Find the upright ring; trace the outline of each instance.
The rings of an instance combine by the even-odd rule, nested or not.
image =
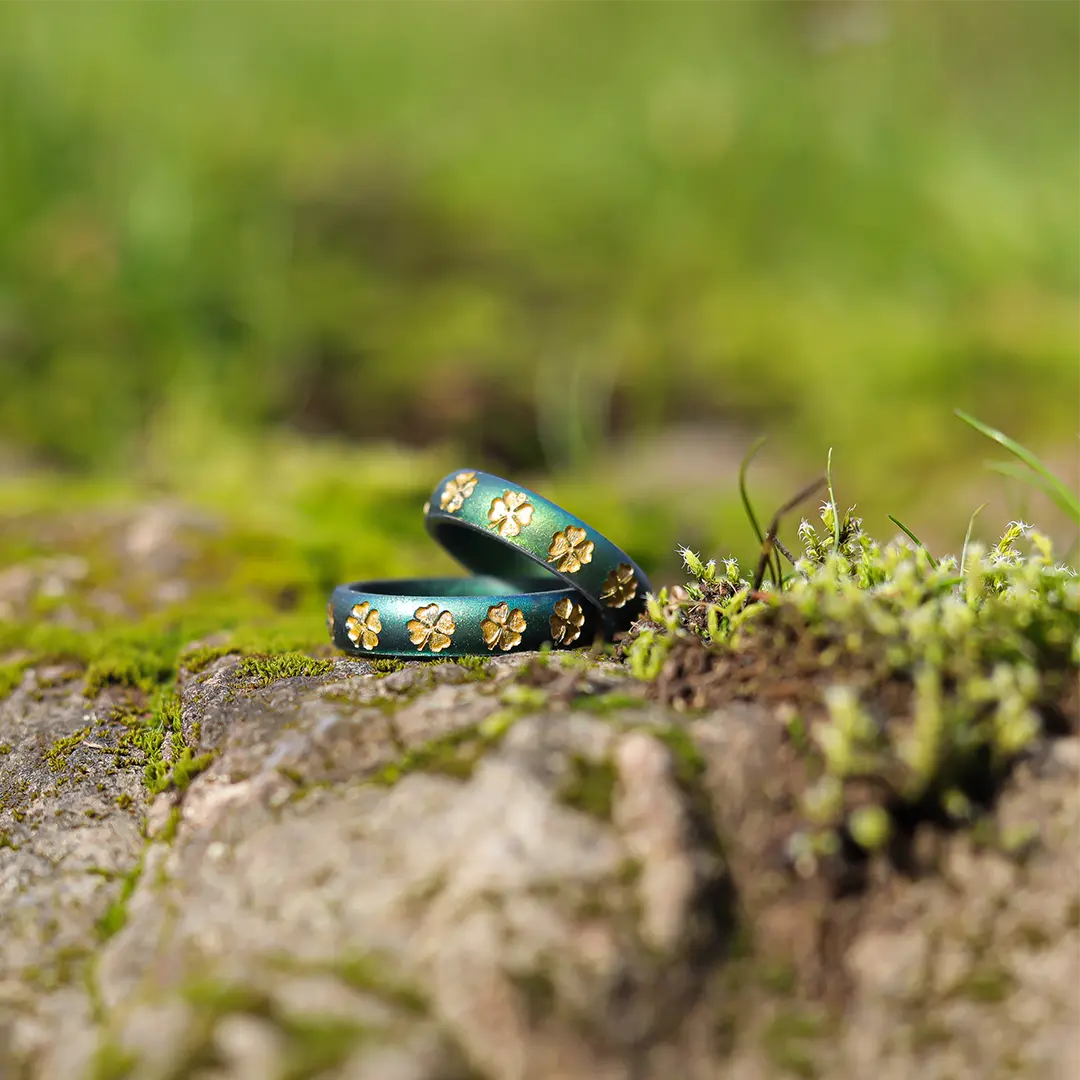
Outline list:
[[[338,586],[331,595],[327,613],[328,630],[336,647],[354,655],[410,658],[457,657],[539,649],[545,643],[560,647],[591,645],[602,632],[599,618],[574,590],[559,587],[549,578],[506,580],[485,576],[455,578],[399,579],[365,582]]]
[[[533,578],[547,570],[590,601],[600,614],[607,637],[628,629],[642,611],[650,585],[644,573],[626,553],[586,523],[534,492],[488,473],[464,469],[449,475],[439,483],[425,509],[425,525],[434,539],[468,570],[517,579]]]

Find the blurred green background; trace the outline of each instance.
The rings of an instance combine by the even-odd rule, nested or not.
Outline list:
[[[426,562],[418,507],[429,484],[462,463],[504,472],[562,498],[663,576],[679,543],[748,556],[755,544],[736,501],[737,462],[759,433],[769,439],[751,478],[764,515],[833,460],[840,502],[858,502],[873,530],[890,533],[889,511],[936,544],[958,547],[971,510],[989,498],[988,534],[1015,513],[1034,513],[1072,540],[1049,508],[981,467],[993,449],[951,415],[957,405],[1027,442],[1074,483],[1080,422],[1080,7],[1035,1],[953,3],[187,3],[0,6],[0,464],[9,512],[57,491],[166,493],[327,538],[324,576],[380,573]],[[390,524],[406,529],[410,555],[396,560]]]

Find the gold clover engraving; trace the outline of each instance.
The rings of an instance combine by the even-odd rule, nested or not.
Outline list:
[[[580,635],[585,619],[582,607],[568,598],[563,598],[556,603],[550,621],[552,638],[555,644],[568,645],[575,641]]]
[[[346,623],[347,636],[354,644],[360,646],[369,651],[375,649],[379,643],[378,635],[382,628],[381,620],[378,610],[371,607],[370,603],[366,601],[354,606]]]
[[[440,505],[442,509],[450,513],[460,510],[466,500],[473,492],[477,484],[477,478],[475,472],[461,472],[447,482],[440,497]]]
[[[492,502],[489,514],[489,521],[497,530],[500,536],[507,538],[517,536],[531,521],[535,508],[527,500],[527,496],[520,492],[506,491],[502,497],[496,497]]]
[[[600,597],[607,607],[620,608],[636,596],[638,585],[633,568],[629,564],[623,563],[609,573],[601,590]]]
[[[516,608],[511,610],[506,602],[489,607],[488,616],[480,624],[482,636],[489,650],[493,651],[496,646],[505,651],[519,645],[522,639],[522,633],[527,627],[526,621],[521,610]]]
[[[415,618],[406,623],[411,642],[422,652],[426,646],[431,652],[437,653],[449,647],[452,643],[452,636],[456,628],[452,614],[446,610],[440,611],[437,602],[417,608],[414,614]]]
[[[575,573],[592,560],[594,545],[593,541],[586,539],[586,529],[571,525],[564,530],[556,532],[549,547],[547,558],[547,563],[555,563],[556,570],[570,574]]]

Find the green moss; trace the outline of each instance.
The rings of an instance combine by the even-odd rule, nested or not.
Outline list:
[[[123,876],[120,893],[96,924],[97,936],[104,942],[123,929],[127,919],[127,905],[143,872],[144,854],[132,869]]]
[[[214,751],[194,756],[189,748],[185,747],[181,755],[173,764],[170,780],[173,787],[181,791],[187,788],[194,778],[210,767],[217,755]]]
[[[364,1026],[352,1021],[330,1018],[319,1019],[290,1017],[280,1019],[280,1026],[289,1039],[280,1076],[281,1080],[311,1080],[343,1065],[352,1054],[360,1041],[368,1032]]]
[[[917,1052],[925,1052],[949,1043],[954,1037],[953,1033],[943,1022],[932,1016],[921,1016],[912,1023],[910,1029],[910,1047]]]
[[[9,743],[0,744],[0,756],[7,755],[13,752],[13,748]]]
[[[647,702],[642,696],[621,691],[613,691],[603,694],[581,694],[574,697],[571,708],[575,711],[582,711],[599,715],[622,711],[642,708]]]
[[[534,1027],[541,1025],[550,1018],[556,1007],[557,1001],[557,992],[553,981],[547,973],[539,969],[525,973],[510,973],[510,979],[524,1002],[526,1015],[530,1024]]]
[[[210,979],[195,979],[182,986],[181,996],[202,1013],[215,1020],[238,1013],[267,1017],[273,1016],[273,1008],[270,998],[262,991],[243,983]]]
[[[458,666],[468,671],[479,674],[487,672],[490,661],[490,657],[482,656],[464,656],[456,658],[453,662]]]
[[[998,839],[1000,849],[1002,853],[1017,861],[1024,861],[1034,852],[1039,840],[1039,831],[1038,826],[1032,823],[1022,823],[1000,831]]]
[[[8,661],[0,663],[0,702],[20,685],[24,673],[29,664],[29,659],[19,659],[21,660]]]
[[[218,646],[203,646],[181,653],[179,665],[191,674],[198,674],[218,659],[224,656],[229,655],[237,651],[234,647],[222,645]]]
[[[672,756],[676,781],[687,791],[695,790],[707,769],[706,759],[684,727],[673,725],[655,730],[649,728],[650,734],[665,744]]]
[[[87,671],[84,694],[92,700],[107,685],[129,686],[148,692],[171,677],[175,668],[172,658],[149,649],[145,650],[134,648],[92,661]]]
[[[137,1057],[111,1040],[104,1040],[98,1047],[89,1066],[89,1080],[128,1080],[135,1073],[138,1062]]]
[[[487,742],[480,732],[477,724],[470,726],[409,750],[397,761],[380,769],[371,781],[378,784],[391,785],[410,773],[420,771],[437,773],[457,779],[465,780],[471,776],[477,760],[485,749]]]
[[[159,837],[162,842],[168,844],[172,843],[176,836],[182,819],[182,809],[178,806],[172,806],[170,810],[169,814],[160,832]]]
[[[404,776],[416,771],[434,772],[466,781],[471,776],[477,762],[489,748],[497,744],[521,715],[519,711],[507,709],[498,711],[479,723],[470,725],[405,752],[399,760],[381,768],[370,781],[382,785],[392,785]]]
[[[46,992],[52,992],[69,985],[84,973],[92,953],[82,946],[65,946],[53,951],[41,965],[23,969],[22,976],[24,981],[33,985],[36,989]]]
[[[45,760],[51,772],[56,773],[63,771],[72,752],[79,746],[90,731],[91,727],[87,726],[66,737],[56,740],[45,753]]]
[[[318,660],[296,652],[276,655],[249,656],[242,660],[235,671],[237,678],[251,681],[253,686],[261,688],[283,679],[299,677],[318,677],[329,673],[333,667],[333,662],[329,660]]]
[[[1074,930],[1080,928],[1080,898],[1074,896],[1069,902],[1066,909],[1065,918],[1065,924],[1066,928]]]
[[[388,969],[384,962],[370,955],[354,955],[344,958],[333,965],[333,973],[347,985],[359,991],[372,994],[415,1015],[425,1015],[429,1009],[428,1001],[423,994],[404,983]]]
[[[792,744],[807,763],[806,775],[822,777],[822,784],[794,792],[809,826],[842,827],[867,851],[883,847],[898,824],[892,815],[904,804],[931,818],[937,810],[974,828],[974,807],[996,792],[1012,763],[1044,736],[1042,717],[1060,715],[1066,686],[1079,677],[1076,628],[1080,615],[1080,578],[1055,561],[1049,541],[1028,526],[1013,522],[991,549],[970,544],[960,557],[931,558],[922,546],[902,536],[882,546],[867,535],[851,511],[841,516],[829,491],[818,528],[804,521],[798,530],[803,550],[782,586],[755,590],[732,559],[721,568],[686,552],[687,597],[674,602],[666,592],[649,598],[647,616],[627,650],[631,667],[641,679],[659,680],[655,694],[678,703],[707,691],[711,701],[769,695],[792,701],[799,712],[787,725]],[[883,699],[900,699],[905,708],[887,724],[881,724],[875,707]],[[1030,850],[1031,837],[1023,832],[1002,839],[1021,858]],[[677,673],[692,662],[699,674],[683,681]],[[671,650],[680,650],[673,670],[664,669]],[[850,797],[869,790],[874,806]],[[1074,717],[1054,721],[1074,727]]]
[[[762,1037],[763,1048],[771,1061],[777,1068],[802,1080],[815,1080],[819,1075],[814,1044],[828,1034],[829,1024],[825,1017],[816,1013],[790,1009],[777,1012],[763,1030]]]
[[[396,658],[386,657],[376,657],[371,660],[372,670],[381,675],[391,674],[403,670],[406,666],[404,661]]]
[[[892,820],[885,808],[877,805],[857,807],[848,818],[848,830],[853,840],[866,851],[879,851],[888,841],[892,833]]]
[[[579,755],[573,755],[570,760],[570,774],[559,791],[559,800],[564,804],[605,821],[610,821],[617,775],[615,768],[610,761],[595,762]]]
[[[958,985],[953,992],[957,995],[982,1004],[998,1004],[1008,999],[1016,988],[1016,978],[1005,967],[992,962],[984,961],[969,973]]]
[[[355,1022],[333,1018],[296,1017],[283,1014],[266,993],[249,985],[210,979],[191,982],[182,989],[182,996],[195,1008],[205,1037],[194,1053],[204,1056],[212,1038],[214,1027],[224,1018],[238,1013],[261,1017],[274,1024],[287,1041],[279,1075],[284,1080],[310,1080],[342,1065],[351,1055],[359,1042],[367,1033],[367,1028]]]
[[[163,752],[166,738],[182,732],[182,708],[180,697],[171,689],[159,693],[156,697],[148,722],[132,727],[130,737],[131,744],[141,750],[145,758],[144,778],[148,791],[153,795],[164,791],[169,785],[169,764],[165,761]]]
[[[761,963],[759,970],[759,975],[763,988],[772,995],[787,998],[793,995],[797,987],[797,973],[795,965],[788,961],[766,960]]]
[[[541,710],[548,704],[549,696],[545,689],[518,682],[511,682],[503,688],[499,695],[500,701],[507,706],[520,710],[533,712]]]

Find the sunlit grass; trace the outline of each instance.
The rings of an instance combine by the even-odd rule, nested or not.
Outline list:
[[[859,43],[846,37],[843,5],[425,5],[299,5],[170,7],[98,4],[90,11],[23,4],[0,7],[0,84],[6,104],[0,230],[2,369],[0,439],[64,467],[136,471],[180,410],[184,426],[249,439],[277,425],[359,441],[451,446],[509,469],[585,475],[612,436],[638,440],[680,418],[770,434],[770,450],[786,462],[819,459],[831,444],[870,515],[892,509],[875,485],[891,474],[891,499],[928,492],[921,522],[973,450],[939,415],[953,400],[984,417],[1028,417],[1013,436],[1063,444],[1075,436],[1077,287],[1076,11],[1073,5],[885,5],[879,36]]]

